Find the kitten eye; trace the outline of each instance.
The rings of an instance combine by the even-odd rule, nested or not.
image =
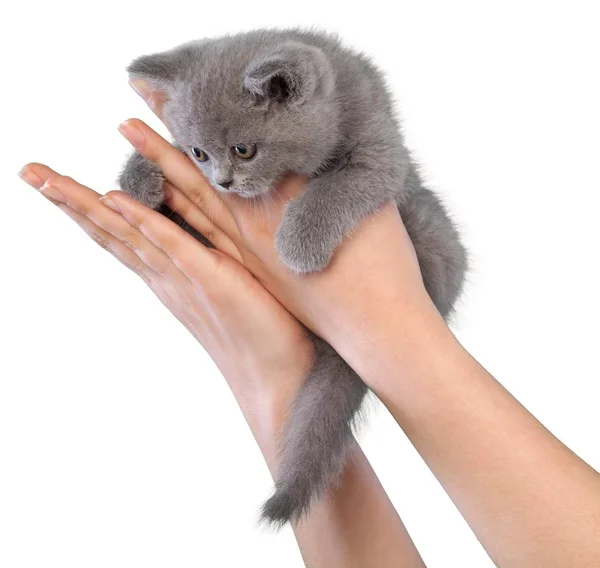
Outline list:
[[[237,156],[244,159],[251,159],[257,153],[257,148],[256,144],[238,144],[234,146],[233,145],[232,149]]]
[[[192,153],[196,158],[199,162],[204,162],[208,160],[209,158],[207,154],[201,149],[197,147],[192,147],[191,149]]]

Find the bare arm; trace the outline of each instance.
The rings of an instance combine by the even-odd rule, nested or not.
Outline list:
[[[308,516],[293,527],[305,565],[311,568],[353,568],[372,567],[417,568],[425,566],[412,540],[359,445],[355,444],[351,461],[345,471],[340,484],[321,501],[313,505]],[[241,405],[270,470],[274,474],[277,467],[277,439],[283,425],[285,411],[277,406],[287,407],[290,401],[280,403],[277,396],[272,407],[265,412],[257,413],[255,405],[244,410],[244,404]]]
[[[389,567],[416,568],[425,566],[407,531],[360,447],[356,443],[352,455],[352,460],[347,467],[340,484],[321,501],[315,504],[307,517],[293,527],[304,562],[309,568],[358,568],[375,566],[383,568]],[[276,441],[283,423],[283,412],[272,409],[262,415],[263,420],[257,420],[255,410],[249,409],[245,413],[270,470],[275,473],[277,465],[277,450]]]
[[[303,180],[294,177],[283,181],[268,207],[269,223],[256,223],[256,213],[246,201],[230,196],[219,198],[201,176],[147,126],[133,120],[123,132],[129,139],[131,129],[141,132],[143,143],[138,148],[147,158],[159,162],[168,179],[178,179],[181,191],[213,217],[215,224],[231,237],[245,265],[296,317],[329,342],[352,366],[385,403],[452,498],[492,558],[501,566],[588,567],[600,566],[600,475],[562,444],[485,371],[456,340],[435,309],[424,288],[414,250],[395,206],[389,206],[365,222],[352,236],[343,242],[327,271],[299,278],[282,268],[273,245],[273,234],[287,201],[302,192]],[[186,203],[174,199],[171,207],[185,215]]]
[[[414,263],[413,252],[396,209],[390,209],[363,225],[357,239],[346,242],[328,273],[306,285],[325,314],[319,330],[383,401],[448,493],[494,561],[500,566],[591,567],[600,566],[600,475],[554,437],[461,346],[442,319],[425,292]],[[341,284],[348,281],[356,283],[350,290]]]
[[[446,490],[494,561],[500,566],[593,567],[600,565],[600,475],[554,437],[489,374],[456,340],[438,315],[425,310],[402,324],[402,330],[386,323],[357,333],[369,333],[378,343],[376,356],[370,347],[358,348],[359,341],[344,353],[351,364],[362,370],[363,375],[393,415]],[[411,350],[399,351],[395,337],[407,334],[407,325],[414,340]]]
[[[361,227],[360,242],[349,242],[326,277],[311,287],[326,297],[322,309],[334,302],[333,289],[343,290],[321,325],[321,331],[385,404],[455,503],[493,560],[500,566],[589,567],[600,566],[600,475],[552,435],[461,346],[436,310],[411,266],[412,251],[396,210],[390,210]],[[350,277],[360,284],[352,290],[340,286]],[[360,272],[353,267],[368,265],[371,271]],[[385,242],[385,247],[374,247],[376,242]],[[365,293],[372,285],[373,293]]]
[[[38,190],[50,178],[42,193],[73,219],[96,241],[142,278],[164,304],[187,328],[209,353],[221,370],[235,396],[272,472],[277,468],[277,440],[289,405],[300,385],[311,356],[311,347],[297,321],[270,296],[240,263],[221,253],[204,247],[163,216],[129,199],[121,203],[125,217],[110,208],[111,201],[100,201],[100,195],[68,178],[60,176],[45,166],[33,163],[22,172],[23,178]],[[347,469],[340,486],[318,505],[294,530],[304,560],[310,568],[398,567],[415,568],[424,566],[416,549],[362,451],[356,444],[353,461]],[[228,250],[224,235],[213,231],[211,238]]]

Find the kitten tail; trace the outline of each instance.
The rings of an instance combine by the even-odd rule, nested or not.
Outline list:
[[[328,489],[339,482],[348,458],[349,451],[355,442],[352,429],[368,389],[359,377],[331,347],[321,339],[314,337],[316,352],[315,364],[293,403],[282,439],[281,460],[275,483],[275,493],[263,505],[261,518],[263,522],[279,527],[290,521],[297,521],[307,513],[312,503],[324,495]]]

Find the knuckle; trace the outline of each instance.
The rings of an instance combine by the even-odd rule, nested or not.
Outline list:
[[[89,217],[90,213],[90,209],[89,205],[82,200],[69,200],[69,206],[82,215]]]
[[[177,239],[170,236],[163,236],[161,239],[161,247],[170,258],[175,259],[181,257],[181,249],[179,243]]]
[[[194,204],[201,209],[206,206],[207,201],[206,197],[206,193],[207,189],[204,181],[202,181],[191,185],[188,196],[192,202]]]
[[[168,272],[171,263],[169,258],[164,255],[151,250],[150,251],[137,249],[136,253],[140,261],[147,266],[158,275],[163,276]]]
[[[169,273],[171,265],[171,260],[166,257],[160,257],[154,262],[152,267],[157,274],[164,277]]]
[[[131,270],[144,278],[146,267],[138,258],[134,259],[119,257],[115,255],[121,262]]]
[[[123,244],[130,249],[136,251],[139,247],[139,240],[135,232],[130,230],[125,230],[119,237]]]
[[[145,226],[145,219],[144,214],[139,212],[136,207],[135,211],[130,209],[127,215],[127,219],[132,226],[143,232],[142,230]]]
[[[145,284],[151,288],[153,288],[154,284],[151,278],[147,273],[145,270],[138,270],[134,268],[130,267],[132,271],[133,271],[143,280]]]
[[[47,180],[47,183],[52,186],[58,189],[64,188],[77,183],[72,177],[59,174],[50,176]]]
[[[103,235],[95,231],[89,231],[88,233],[92,240],[98,244],[102,248],[106,250],[112,251],[110,240]]]
[[[46,181],[49,185],[57,187],[61,185],[64,181],[66,177],[61,175],[57,174],[56,175],[52,175],[48,177]]]

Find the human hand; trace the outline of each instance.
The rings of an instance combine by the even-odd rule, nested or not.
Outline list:
[[[280,183],[274,192],[261,200],[248,200],[233,194],[218,194],[208,183],[194,164],[140,120],[129,120],[119,129],[141,155],[157,164],[167,179],[182,191],[175,194],[166,188],[166,204],[221,249],[238,258],[267,289],[299,319],[341,352],[351,349],[351,344],[361,338],[354,332],[375,320],[386,321],[391,317],[407,321],[414,312],[435,310],[425,290],[414,250],[395,206],[391,204],[366,222],[342,244],[327,270],[321,273],[299,276],[290,272],[280,263],[274,244],[275,233],[287,203],[301,192],[307,180],[297,176],[289,176]],[[117,203],[126,197],[118,192],[108,194]]]
[[[212,232],[212,236],[230,255],[205,247],[166,218],[125,195],[119,195],[118,205],[70,178],[62,176],[42,164],[28,164],[22,171],[22,177],[80,225],[89,236],[142,278],[164,304],[203,346],[223,373],[239,403],[264,453],[270,468],[274,467],[277,454],[276,441],[287,410],[311,363],[312,345],[301,325],[283,308],[235,258],[236,254],[224,239]],[[176,188],[167,183],[169,196],[178,203],[184,198]],[[187,211],[194,218],[203,215],[188,202]]]
[[[412,247],[395,209],[391,207],[369,220],[342,244],[326,272],[302,278],[281,271],[273,251],[273,235],[285,203],[302,189],[301,181],[287,179],[278,190],[284,198],[275,197],[267,210],[272,219],[271,231],[255,223],[245,202],[226,196],[220,199],[227,211],[217,223],[233,240],[248,266],[288,308],[323,337],[337,350],[382,400],[436,476],[495,562],[501,565],[570,566],[599,566],[599,474],[556,439],[524,408],[460,345],[426,298]],[[169,178],[167,150],[144,126],[137,123],[148,155],[164,159],[163,170]],[[197,181],[181,189],[197,204],[215,198],[207,184]],[[154,109],[160,117],[160,104]]]
[[[119,206],[94,191],[40,164],[29,164],[21,172],[22,177],[82,227],[92,239],[141,277],[165,305],[201,343],[220,368],[234,393],[259,445],[271,472],[275,473],[279,458],[278,442],[287,411],[312,362],[312,344],[301,325],[272,297],[237,259],[239,254],[227,236],[214,227],[207,226],[208,219],[168,182],[164,185],[171,202],[184,203],[188,216],[207,229],[206,234],[231,256],[218,250],[206,248],[171,221],[125,195],[117,194]],[[303,556],[313,566],[364,565],[374,560],[381,566],[394,565],[398,557],[405,557],[407,566],[423,566],[419,555],[364,455],[356,445],[353,457],[338,487],[311,511],[311,515],[293,527]]]

